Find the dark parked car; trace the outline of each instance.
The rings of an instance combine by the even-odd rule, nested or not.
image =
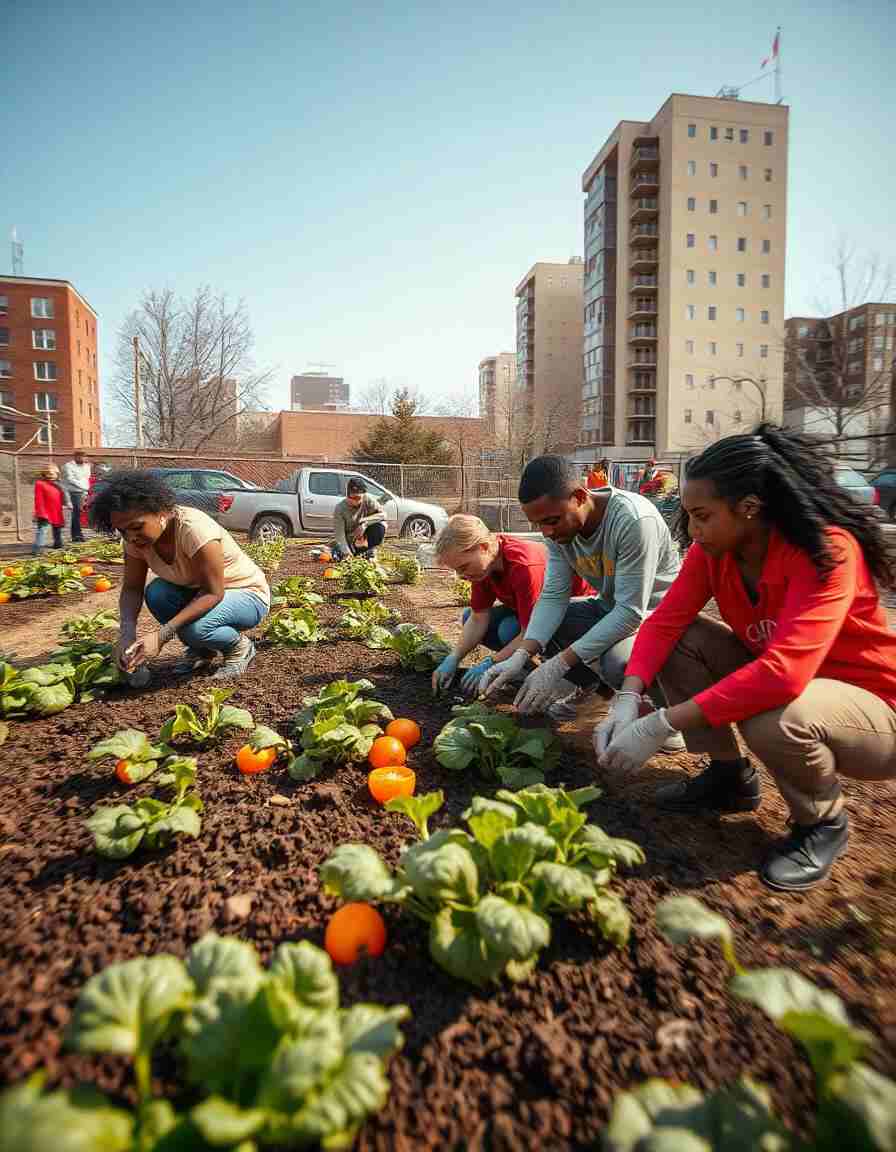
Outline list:
[[[896,469],[890,468],[884,470],[870,482],[878,494],[878,501],[882,510],[890,521],[896,521]]]
[[[219,517],[217,498],[220,492],[237,489],[243,490],[256,489],[256,485],[224,471],[207,469],[177,468],[151,468],[145,470],[158,476],[174,491],[179,504],[198,508],[218,521]],[[104,480],[98,480],[94,486],[94,491],[102,487]]]

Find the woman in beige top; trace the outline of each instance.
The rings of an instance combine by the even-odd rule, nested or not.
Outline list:
[[[103,532],[120,531],[124,540],[125,564],[120,600],[120,634],[114,657],[123,671],[133,673],[156,655],[175,633],[187,648],[186,658],[176,668],[181,674],[206,668],[220,651],[225,659],[213,677],[222,680],[239,678],[255,657],[255,646],[244,633],[258,624],[270,610],[270,591],[264,574],[224,528],[201,510],[177,505],[174,493],[156,474],[144,471],[115,472],[93,498],[90,508],[91,525]],[[136,639],[137,620],[143,601],[162,627]],[[146,585],[147,572],[151,570],[156,578]]]

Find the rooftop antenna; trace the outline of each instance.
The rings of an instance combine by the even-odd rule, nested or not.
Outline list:
[[[16,228],[14,226],[11,231],[11,250],[12,276],[23,276],[23,244],[18,241]]]

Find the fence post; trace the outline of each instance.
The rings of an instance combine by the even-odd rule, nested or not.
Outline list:
[[[135,452],[132,456],[132,466],[135,471],[138,467],[138,460],[137,455]]]
[[[403,498],[405,495],[404,472],[404,465],[399,462],[399,495]]]
[[[23,541],[22,530],[22,524],[23,518],[21,504],[20,481],[19,459],[18,455],[13,455],[13,480],[15,497],[16,537],[19,542]]]

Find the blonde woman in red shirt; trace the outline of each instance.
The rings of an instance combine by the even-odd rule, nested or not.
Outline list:
[[[677,731],[683,732],[689,751],[711,757],[703,773],[660,789],[659,802],[690,811],[754,811],[761,802],[758,773],[739,752],[733,724],[749,749],[764,763],[791,810],[792,832],[768,857],[758,873],[765,884],[777,890],[800,891],[822,882],[847,845],[848,825],[839,776],[878,782],[896,777],[896,635],[890,631],[877,586],[893,587],[894,573],[882,531],[870,507],[857,504],[838,483],[820,445],[811,438],[764,423],[753,434],[723,438],[688,463],[682,494],[682,531],[692,542],[678,578],[638,633],[623,686],[593,737],[600,765],[613,772],[634,772]],[[657,676],[671,706],[638,719],[641,695]],[[722,622],[701,613],[714,598]]]

